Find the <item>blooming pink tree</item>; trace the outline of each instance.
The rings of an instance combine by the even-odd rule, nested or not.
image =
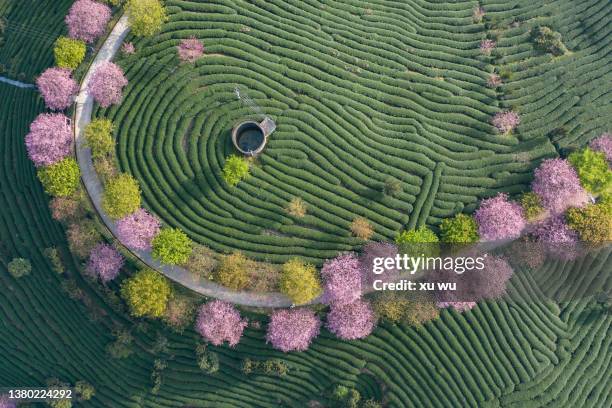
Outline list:
[[[304,308],[290,310],[284,309],[274,311],[271,316],[266,337],[267,342],[271,343],[273,347],[284,352],[295,351],[303,351],[307,350],[312,340],[319,334],[321,322],[312,310]]]
[[[131,249],[138,250],[147,250],[151,249],[151,241],[160,231],[161,224],[158,218],[152,215],[142,208],[135,212],[121,219],[117,223],[117,236],[120,242]]]
[[[337,305],[332,305],[330,311],[327,316],[327,320],[326,327],[339,338],[349,340],[362,338],[368,336],[374,329],[376,322],[375,315],[368,301],[361,300],[357,300],[352,303]]]
[[[98,278],[105,283],[110,281],[116,278],[124,264],[124,257],[114,248],[107,244],[102,243],[97,245],[91,250],[87,267],[87,271],[93,276]]]
[[[501,134],[508,134],[514,130],[520,123],[520,118],[519,114],[513,111],[506,111],[497,113],[491,120],[492,125],[496,127]]]
[[[70,37],[91,43],[103,34],[111,17],[111,10],[108,6],[92,0],[77,0],[70,9],[68,14],[65,19]]]
[[[16,408],[16,402],[10,399],[8,394],[2,394],[4,395],[0,395],[0,408]]]
[[[88,90],[96,101],[103,107],[107,107],[120,102],[122,98],[122,89],[126,86],[128,82],[124,75],[122,69],[112,62],[105,62],[100,64],[91,77],[88,86]]]
[[[56,163],[70,154],[72,149],[72,133],[69,118],[62,114],[46,114],[44,113],[37,116],[30,126],[30,132],[26,135],[25,142],[27,151],[30,158],[37,167],[50,165]]]
[[[131,42],[125,42],[122,46],[121,50],[123,54],[127,55],[131,55],[135,53],[136,51],[134,44]]]
[[[515,239],[519,237],[526,223],[522,207],[517,203],[508,200],[508,195],[504,193],[500,193],[494,197],[482,200],[478,209],[475,213],[475,219],[478,225],[479,235],[482,241],[488,241],[510,239]]]
[[[565,217],[561,214],[552,216],[536,224],[531,234],[536,241],[537,248],[543,253],[548,253],[558,258],[565,260],[572,260],[578,256],[578,244],[579,238],[578,233],[570,228],[565,221]]]
[[[496,46],[497,45],[495,41],[490,39],[486,39],[481,41],[480,46],[480,52],[485,55],[490,55],[493,50]]]
[[[231,347],[237,345],[242,335],[244,329],[248,323],[246,319],[242,319],[238,311],[229,303],[219,300],[215,300],[205,304],[200,307],[196,323],[196,329],[201,335],[205,339],[214,345],[218,346],[227,341]]]
[[[380,279],[386,282],[391,282],[398,278],[399,274],[399,270],[395,269],[386,269],[383,274],[374,274],[374,259],[381,258],[395,258],[398,253],[398,249],[396,245],[385,242],[368,242],[363,248],[359,257],[360,269],[362,273],[362,288],[371,287],[371,286],[375,280]]]
[[[478,300],[482,298],[487,299],[497,299],[503,296],[506,292],[507,283],[513,274],[513,270],[507,260],[500,257],[488,255],[484,261],[484,270],[474,270],[473,284],[471,289],[475,295],[473,300]]]
[[[575,170],[565,159],[552,159],[544,160],[534,172],[534,179],[531,186],[533,192],[539,196],[543,206],[553,214],[557,214],[561,213],[570,207],[580,207],[588,202],[588,195],[581,185],[577,174]]]
[[[589,145],[592,150],[597,151],[603,152],[610,165],[612,165],[612,134],[608,133],[605,133],[597,138],[591,141]]]
[[[476,306],[476,302],[462,301],[458,301],[454,302],[438,302],[436,303],[437,307],[441,309],[446,308],[452,308],[459,312],[464,312],[470,310],[474,307]]]
[[[324,281],[324,291],[323,298],[325,303],[330,304],[337,304],[335,305],[350,303],[358,299],[361,295],[361,284],[362,274],[358,258],[352,253],[347,254],[343,254],[333,259],[326,261],[321,270],[321,275]]]
[[[48,108],[55,110],[63,110],[71,105],[78,90],[78,85],[71,75],[70,70],[61,68],[49,68],[41,74],[37,81],[37,86],[43,97]]]
[[[195,61],[203,55],[204,50],[204,46],[201,41],[194,37],[189,37],[191,38],[181,40],[180,44],[177,47],[178,56],[181,61],[191,63]]]

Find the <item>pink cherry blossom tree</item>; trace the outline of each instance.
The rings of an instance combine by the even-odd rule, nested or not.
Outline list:
[[[514,130],[520,123],[520,118],[519,114],[513,111],[506,111],[497,113],[491,120],[492,125],[496,127],[499,132],[503,134],[508,134]]]
[[[94,41],[104,33],[111,16],[111,10],[108,6],[92,0],[77,0],[70,9],[65,21],[68,27],[68,32],[70,37],[90,43]]]
[[[229,303],[218,300],[214,300],[205,304],[200,307],[196,323],[196,329],[202,337],[214,345],[218,346],[227,341],[230,346],[233,347],[238,344],[244,329],[248,323],[246,319],[242,319],[238,311]]]
[[[459,312],[464,312],[470,310],[474,307],[475,307],[477,303],[476,302],[462,301],[457,301],[455,302],[438,302],[436,303],[437,307],[441,309],[446,308],[452,308]]]
[[[69,118],[62,114],[48,114],[44,113],[37,116],[30,126],[30,130],[25,139],[26,148],[30,158],[36,167],[51,165],[61,160],[70,154],[72,150],[72,133]]]
[[[502,80],[500,76],[497,74],[493,73],[488,77],[487,82],[487,86],[491,88],[495,88],[501,85],[502,84]]]
[[[475,219],[478,225],[479,235],[482,241],[489,241],[509,239],[515,239],[519,237],[526,223],[522,207],[517,203],[508,200],[508,195],[504,193],[500,193],[494,197],[482,200],[478,209],[475,213]]]
[[[360,268],[362,275],[362,287],[365,291],[366,287],[371,287],[374,281],[379,279],[385,282],[391,282],[399,277],[399,272],[396,268],[390,269],[385,269],[384,273],[380,274],[374,274],[374,260],[378,258],[395,258],[398,253],[398,247],[393,244],[385,242],[368,242],[363,248],[359,258]]]
[[[335,305],[350,303],[360,298],[361,294],[361,284],[362,274],[358,258],[352,253],[347,254],[343,254],[333,259],[326,261],[321,269],[321,273],[324,283],[324,288],[323,299],[325,303],[330,304],[337,304]]]
[[[589,145],[592,150],[596,151],[603,152],[606,158],[610,165],[612,165],[612,133],[603,133],[602,135],[595,139],[591,141]]]
[[[104,283],[108,282],[116,278],[124,264],[124,257],[113,247],[107,244],[100,243],[91,250],[87,267],[87,271],[93,276],[99,278]]]
[[[17,407],[16,402],[10,399],[8,394],[2,394],[4,395],[0,395],[0,408],[15,408]]]
[[[307,350],[312,340],[319,334],[321,322],[312,310],[304,308],[290,310],[286,309],[275,310],[271,315],[266,338],[267,342],[271,343],[273,347],[284,352],[295,351],[303,351]]]
[[[534,179],[531,186],[533,192],[539,196],[543,206],[553,214],[559,214],[571,207],[579,207],[585,205],[588,201],[588,195],[581,185],[577,174],[575,170],[566,160],[557,158],[544,160],[534,172]]]
[[[117,223],[117,236],[120,242],[131,249],[138,250],[147,250],[151,249],[151,243],[153,238],[159,233],[161,226],[159,219],[141,208],[135,212],[121,219]]]
[[[109,107],[110,105],[120,103],[122,98],[122,90],[128,83],[121,68],[112,62],[105,62],[100,64],[91,77],[88,86],[88,90],[96,101],[103,107]]]
[[[37,86],[42,95],[47,107],[54,110],[63,110],[71,105],[78,90],[78,84],[71,76],[70,70],[62,68],[49,68],[43,72],[37,80]]]
[[[557,258],[565,260],[570,260],[575,259],[578,255],[578,244],[579,238],[578,233],[570,228],[565,221],[565,217],[561,214],[552,216],[536,224],[531,233],[532,237],[536,240],[538,248],[544,253],[548,253]]]
[[[351,303],[338,305],[332,305],[327,317],[326,327],[339,338],[347,340],[358,339],[368,336],[374,329],[376,322],[375,315],[369,302],[362,300],[357,300]]]
[[[203,55],[204,51],[204,46],[201,41],[194,37],[189,37],[191,38],[181,40],[180,44],[177,46],[177,50],[179,58],[182,62],[187,62],[191,63],[194,62]]]
[[[125,42],[122,46],[121,50],[123,54],[127,55],[131,55],[135,53],[136,51],[134,44],[131,42]]]

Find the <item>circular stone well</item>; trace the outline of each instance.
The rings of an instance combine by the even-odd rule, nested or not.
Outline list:
[[[262,151],[266,143],[266,134],[260,124],[254,121],[243,121],[234,127],[232,131],[232,141],[237,150],[246,155],[257,155]]]

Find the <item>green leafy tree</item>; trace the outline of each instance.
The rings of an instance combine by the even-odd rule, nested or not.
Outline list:
[[[39,169],[37,173],[38,177],[42,184],[46,192],[50,195],[58,197],[65,197],[70,196],[75,193],[79,185],[80,175],[80,170],[78,164],[73,158],[69,157],[51,165]]]
[[[249,166],[248,162],[246,158],[235,155],[230,155],[226,160],[225,164],[223,168],[223,178],[228,184],[232,186],[236,186],[239,182],[247,178],[249,174]]]
[[[61,68],[65,68],[73,70],[77,68],[84,59],[86,52],[86,46],[83,41],[62,36],[56,40],[54,48],[54,54],[56,65]]]
[[[104,209],[110,217],[116,220],[124,217],[137,211],[140,207],[141,202],[140,189],[136,180],[131,176],[124,173],[109,181],[105,187],[102,203]]]
[[[161,230],[158,235],[153,238],[152,243],[152,254],[154,258],[166,264],[173,265],[181,265],[187,263],[193,250],[193,244],[191,240],[181,229],[166,227]]]
[[[566,216],[569,227],[575,230],[578,234],[581,240],[592,243],[599,243],[612,241],[612,218],[610,215],[610,209],[607,205],[599,203],[586,206],[582,208],[570,208],[567,212]]]
[[[386,195],[392,196],[394,197],[398,195],[402,190],[402,186],[401,182],[397,179],[393,177],[388,177],[385,182],[384,186],[383,187],[383,193]]]
[[[435,256],[439,254],[439,239],[434,232],[425,226],[422,226],[416,229],[406,230],[399,233],[396,237],[396,242],[401,253],[411,254],[416,255]]]
[[[612,191],[612,171],[609,167],[604,153],[594,151],[589,148],[586,148],[581,151],[575,152],[569,155],[568,160],[577,171],[582,186],[590,192],[596,194]]]
[[[11,275],[15,278],[20,278],[27,275],[31,273],[32,267],[31,263],[29,260],[22,258],[15,258],[9,262],[8,266],[8,270]]]
[[[95,394],[95,389],[92,385],[82,379],[81,381],[76,381],[74,389],[77,396],[80,401],[86,401],[91,399]]]
[[[456,217],[444,219],[440,225],[440,233],[442,241],[446,243],[471,243],[479,241],[478,225],[472,216],[460,213],[455,216]]]
[[[236,252],[222,257],[214,274],[215,281],[231,289],[238,290],[244,289],[249,283],[250,279],[249,272],[254,266],[254,262],[246,257],[240,252]]]
[[[112,135],[113,129],[113,125],[110,120],[103,118],[92,120],[85,128],[85,135],[87,144],[91,149],[93,159],[101,158],[112,154],[114,150],[115,142]]]
[[[568,51],[566,47],[563,43],[561,34],[553,30],[549,27],[545,26],[539,26],[534,29],[532,36],[535,42],[538,47],[547,52],[549,52],[556,56],[559,56],[564,54]]]
[[[302,263],[299,259],[295,258],[288,261],[283,265],[280,283],[280,288],[281,292],[288,296],[295,305],[299,305],[304,304],[314,299],[322,293],[321,284],[314,265]]]
[[[128,13],[129,23],[133,34],[137,36],[151,36],[160,31],[163,24],[167,19],[167,13],[165,8],[159,0],[128,0],[126,8]]]
[[[170,298],[172,294],[171,287],[167,279],[157,272],[150,269],[145,269],[138,272],[132,277],[123,282],[121,286],[121,294],[129,306],[133,316],[138,317],[159,317],[163,316]]]
[[[527,192],[521,196],[520,202],[525,214],[527,220],[532,221],[541,216],[544,211],[541,201],[538,195],[532,192]]]

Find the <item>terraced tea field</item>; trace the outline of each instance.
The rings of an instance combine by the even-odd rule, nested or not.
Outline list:
[[[296,254],[318,264],[340,251],[358,248],[362,241],[350,236],[349,225],[356,216],[365,217],[375,225],[375,239],[392,239],[401,228],[425,224],[435,227],[442,217],[473,209],[478,199],[502,190],[516,194],[526,187],[539,160],[556,154],[556,149],[589,140],[610,128],[610,26],[605,24],[612,11],[610,1],[556,1],[543,4],[530,1],[481,1],[487,12],[483,23],[474,23],[472,13],[477,1],[444,2],[410,1],[268,1],[264,2],[220,1],[206,2],[167,0],[170,17],[161,34],[150,40],[135,41],[138,54],[121,60],[130,81],[122,106],[99,112],[116,123],[120,166],[140,180],[146,204],[166,222],[185,230],[195,240],[223,252],[238,249],[258,259],[281,262]],[[258,113],[236,95],[236,89],[249,96],[261,112],[274,118],[278,127],[247,181],[232,189],[221,178],[221,167],[232,150],[229,134],[235,122]],[[572,54],[555,59],[534,49],[529,37],[531,27],[547,23],[559,30]],[[497,135],[489,120],[496,112],[513,108],[522,114],[522,124],[512,136]],[[191,35],[204,41],[206,55],[193,64],[178,64],[175,45]],[[283,209],[294,196],[302,197],[309,207],[306,218],[291,218]],[[479,44],[487,35],[497,37],[499,54],[490,58],[480,55]],[[380,190],[390,175],[402,181],[402,192],[396,197],[383,196]],[[494,70],[511,76],[498,90],[487,87],[487,79]],[[550,135],[554,129],[564,127],[565,134]]]

